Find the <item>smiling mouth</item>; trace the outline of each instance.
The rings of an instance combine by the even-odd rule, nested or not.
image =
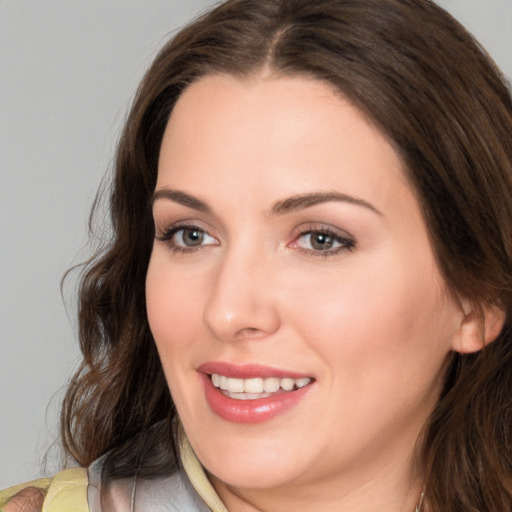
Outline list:
[[[304,387],[311,383],[313,379],[309,377],[298,378],[296,379],[288,377],[282,378],[275,377],[261,378],[251,378],[245,379],[228,377],[217,374],[211,374],[210,378],[215,388],[217,388],[226,396],[233,399],[242,400],[253,400],[270,397],[278,394],[289,393]]]

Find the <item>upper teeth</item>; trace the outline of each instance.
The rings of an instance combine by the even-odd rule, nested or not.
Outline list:
[[[290,391],[296,388],[301,388],[310,383],[312,379],[308,377],[296,379],[290,378],[279,378],[275,377],[265,378],[252,378],[246,379],[232,378],[212,373],[211,378],[214,386],[231,393],[270,393],[278,391],[281,388],[286,391]]]

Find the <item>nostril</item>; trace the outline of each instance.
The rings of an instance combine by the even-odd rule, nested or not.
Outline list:
[[[238,340],[245,339],[257,339],[265,337],[267,333],[259,329],[252,327],[247,327],[242,329],[241,329],[234,334],[234,339]]]

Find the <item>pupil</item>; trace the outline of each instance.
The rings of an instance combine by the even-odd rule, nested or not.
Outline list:
[[[329,235],[320,233],[315,235],[312,239],[312,247],[319,250],[325,250],[331,248],[333,244],[333,238]]]
[[[186,229],[184,232],[184,243],[189,246],[194,246],[199,245],[202,243],[203,239],[203,234],[201,231],[194,229]]]

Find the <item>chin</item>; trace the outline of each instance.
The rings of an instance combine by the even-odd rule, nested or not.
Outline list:
[[[194,443],[193,434],[189,438],[198,458],[209,473],[226,484],[237,488],[270,488],[288,484],[300,477],[304,468],[309,466],[307,454],[304,450],[304,442],[297,444],[293,443],[293,436],[286,438],[274,435],[266,438],[254,432],[253,436],[247,434],[242,436],[230,435],[219,437],[213,435],[204,443]]]
[[[275,461],[243,461],[235,460],[231,463],[226,461],[222,464],[214,464],[211,470],[207,468],[209,474],[229,486],[241,489],[266,489],[279,487],[288,485],[297,480],[300,476],[297,470],[303,469],[290,464],[275,464]]]

